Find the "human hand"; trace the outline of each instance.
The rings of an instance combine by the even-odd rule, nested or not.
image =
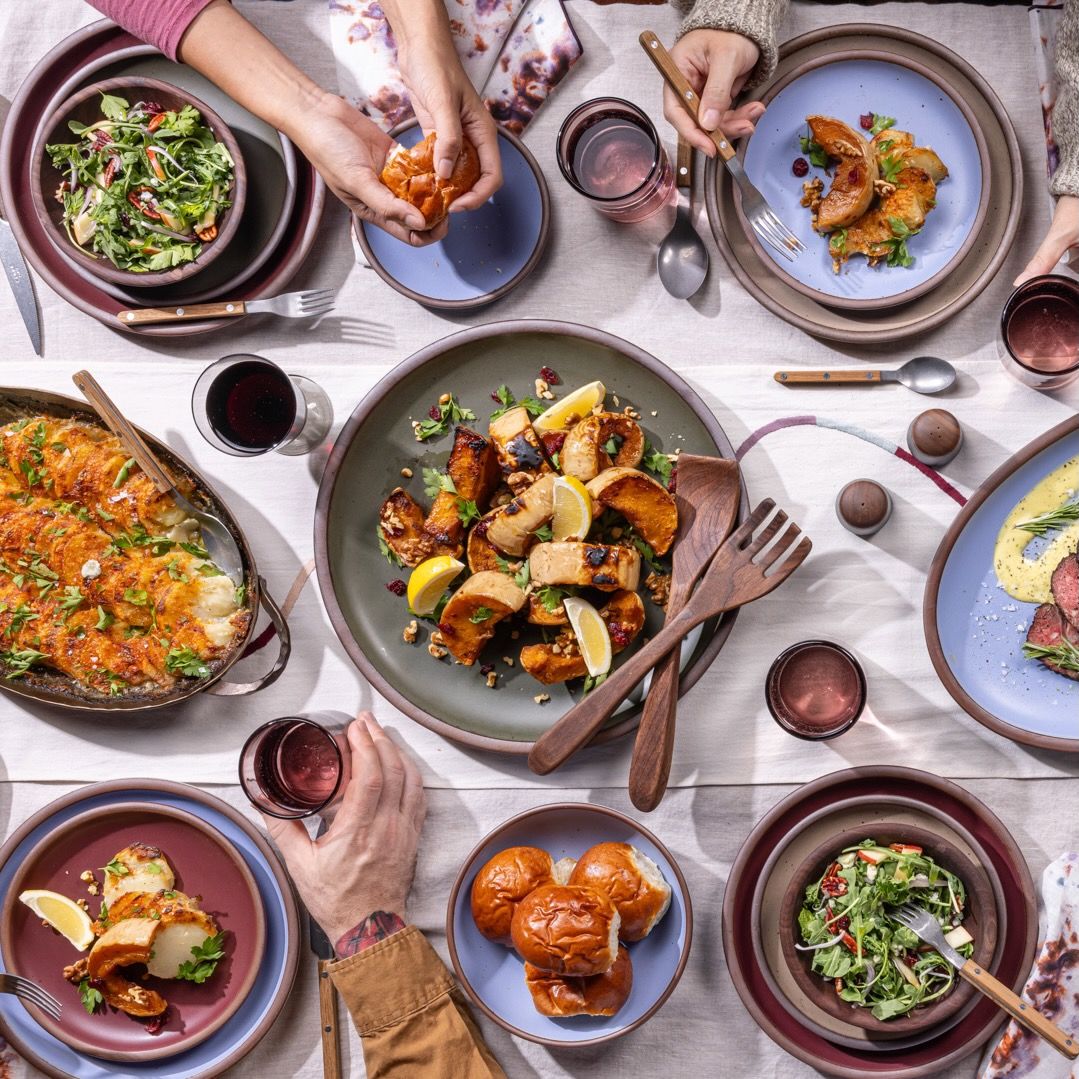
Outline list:
[[[320,100],[317,108],[305,110],[303,118],[287,132],[338,197],[360,218],[417,247],[433,243],[445,236],[448,224],[443,222],[428,231],[423,215],[407,202],[394,196],[378,178],[393,141],[370,120],[340,97],[326,93]]]
[[[750,102],[731,110],[731,102],[741,90],[759,58],[759,50],[756,44],[742,35],[725,31],[699,29],[688,32],[671,48],[671,56],[700,98],[698,126],[669,87],[664,88],[664,113],[666,118],[683,137],[709,157],[716,156],[716,146],[705,133],[720,129],[730,140],[752,133],[756,122],[765,110],[761,102]]]
[[[416,765],[392,742],[370,713],[364,712],[348,728],[348,743],[351,750],[351,775],[336,816],[324,834],[312,840],[302,822],[262,816],[268,831],[284,857],[287,869],[305,906],[333,944],[376,911],[403,916],[413,878],[418,842],[426,810],[422,779]]]
[[[1079,197],[1066,195],[1058,199],[1053,218],[1048,233],[1033,257],[1013,283],[1017,286],[1035,276],[1052,273],[1059,261],[1073,248],[1079,246]]]

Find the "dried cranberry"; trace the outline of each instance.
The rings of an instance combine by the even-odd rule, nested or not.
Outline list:
[[[862,129],[867,130],[871,130],[874,123],[874,114],[870,112],[871,113],[862,114],[859,118],[859,122]]]
[[[566,439],[566,432],[547,432],[541,435],[541,439],[545,451],[548,456],[552,456],[557,453],[560,452]]]
[[[557,373],[548,366],[543,366],[540,371],[540,377],[550,385],[560,385],[560,379]]]
[[[155,1035],[160,1033],[164,1027],[168,1019],[168,1009],[159,1015],[146,1020],[145,1025],[146,1032],[151,1035]]]
[[[494,671],[494,663],[481,664],[480,673],[485,676],[493,671]]]
[[[856,185],[860,183],[861,177],[860,169],[857,165],[851,168],[848,179],[851,185]]]
[[[477,538],[482,538],[486,536],[491,522],[486,519],[481,519],[474,527],[473,531]]]
[[[845,932],[849,931],[850,925],[850,919],[846,916],[842,916],[834,923],[834,927],[837,932]]]
[[[89,987],[96,990],[100,990],[104,988],[104,982],[100,979],[92,978],[88,980]]]
[[[405,595],[407,591],[407,586],[405,581],[399,578],[386,582],[385,588],[395,595],[400,597]]]
[[[155,101],[143,102],[143,107],[145,112],[150,115],[160,114],[165,111],[161,105]]]
[[[498,404],[503,404],[502,399],[499,395],[497,391],[492,391],[489,396],[492,400]]]
[[[121,212],[120,217],[122,224],[126,227],[130,227],[131,223],[131,220],[128,214]]]
[[[621,623],[613,622],[608,624],[608,631],[611,642],[614,647],[619,649],[624,648],[630,643],[630,634],[626,626]]]
[[[794,160],[792,167],[793,174],[797,177],[803,177],[807,175],[809,171],[809,164],[804,157],[799,157]]]
[[[675,494],[677,487],[677,476],[678,470],[676,465],[672,470],[668,485],[668,489],[671,494]]]
[[[431,407],[428,412],[428,416],[433,420],[438,420],[442,419],[440,406],[436,404]]]

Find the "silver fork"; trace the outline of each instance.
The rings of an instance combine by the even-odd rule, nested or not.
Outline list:
[[[326,314],[333,310],[336,296],[336,290],[325,288],[283,294],[273,297],[247,301],[220,301],[171,307],[122,310],[116,316],[124,325],[131,325],[186,321],[209,318],[235,318],[250,314],[266,313],[288,318],[310,318]]]
[[[792,263],[805,246],[798,238],[778,217],[758,190],[747,177],[728,139],[721,132],[709,132],[721,158],[741,191],[743,212],[758,237]],[[699,98],[654,32],[647,30],[640,33],[639,40],[645,51],[694,121],[698,123]]]
[[[8,973],[0,973],[0,994],[13,994],[25,1003],[31,1004],[39,1008],[55,1021],[60,1021],[63,1005],[49,993],[35,983],[23,977]]]
[[[1063,1031],[971,959],[966,959],[946,941],[942,928],[934,915],[913,903],[888,908],[891,916],[936,950],[968,982],[1016,1020],[1046,1041],[1069,1059],[1079,1058],[1079,1041]]]

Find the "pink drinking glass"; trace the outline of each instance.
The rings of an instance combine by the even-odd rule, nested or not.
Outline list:
[[[652,122],[642,110],[624,99],[610,97],[591,100],[577,107],[565,118],[557,138],[557,154],[560,170],[572,187],[589,200],[600,213],[618,222],[640,222],[660,211],[675,195],[673,170]]]
[[[1063,275],[1049,274],[1030,279],[1015,289],[1005,304],[1001,318],[998,353],[1005,368],[1024,384],[1038,389],[1055,390],[1064,387],[1079,377],[1079,282]]]
[[[835,737],[850,729],[858,719],[865,705],[867,693],[865,676],[856,658],[845,649],[831,641],[811,640],[795,644],[783,651],[772,664],[766,679],[765,695],[768,707],[775,721],[790,734],[808,740],[823,740]]]

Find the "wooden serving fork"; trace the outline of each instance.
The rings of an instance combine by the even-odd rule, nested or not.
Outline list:
[[[766,498],[715,553],[689,601],[654,638],[612,673],[535,742],[528,759],[530,769],[537,774],[546,774],[557,768],[594,736],[638,682],[696,626],[710,618],[763,597],[783,582],[805,560],[813,544],[806,536],[787,554],[802,530],[792,521],[787,528],[787,514],[779,509],[758,535],[754,535],[776,507],[774,501]]]

